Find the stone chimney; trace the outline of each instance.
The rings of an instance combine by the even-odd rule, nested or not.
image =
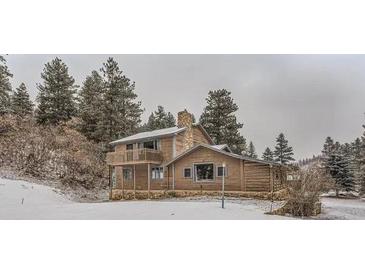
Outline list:
[[[193,122],[193,115],[190,113],[185,109],[184,111],[180,111],[177,116],[178,116],[177,121],[177,125],[179,128],[186,127],[186,132],[185,130],[183,144],[184,150],[186,150],[192,147],[193,147],[194,143],[193,142],[193,128],[192,130]]]
[[[191,128],[192,126],[193,121],[193,117],[191,113],[189,113],[186,109],[183,111],[178,112],[177,125],[180,128],[184,127]]]

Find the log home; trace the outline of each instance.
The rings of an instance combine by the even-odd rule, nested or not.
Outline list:
[[[196,190],[213,191],[219,191],[222,186],[223,171],[225,175],[225,187],[226,191],[250,192],[272,192],[282,188],[286,179],[286,168],[276,163],[250,158],[233,153],[226,144],[215,144],[209,135],[201,125],[193,122],[192,114],[185,110],[178,113],[177,126],[163,129],[140,133],[118,140],[111,142],[114,151],[107,154],[107,162],[110,172],[111,198],[114,192],[127,191],[147,191],[149,196],[150,192],[156,190],[192,191]]]

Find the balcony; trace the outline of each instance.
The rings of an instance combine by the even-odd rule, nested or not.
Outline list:
[[[113,152],[107,153],[106,161],[108,165],[116,165],[137,164],[146,163],[161,164],[163,160],[162,152],[160,151],[151,149],[143,148],[144,149],[128,150],[124,152]]]

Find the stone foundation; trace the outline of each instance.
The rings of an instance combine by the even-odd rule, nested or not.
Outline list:
[[[110,200],[131,200],[135,199],[139,200],[148,199],[152,199],[157,200],[171,198],[181,198],[194,197],[205,196],[220,197],[222,192],[216,191],[184,191],[180,190],[176,191],[168,190],[164,190],[158,191],[154,190],[149,193],[146,191],[136,191],[136,193],[130,190],[113,189],[110,196]],[[284,188],[284,190],[277,191],[272,193],[270,192],[255,192],[229,191],[225,192],[225,197],[242,198],[249,198],[265,200],[284,200],[287,196],[287,192]]]

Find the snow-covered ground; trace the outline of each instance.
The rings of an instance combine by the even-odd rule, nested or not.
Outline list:
[[[244,200],[232,199],[226,200],[226,209],[221,209],[219,200],[210,198],[189,200],[185,199],[173,199],[158,201],[125,201],[90,203],[81,203],[72,201],[66,198],[62,193],[51,187],[18,180],[0,179],[0,219],[131,219],[172,219],[196,219],[200,220],[213,219],[244,219],[249,220],[272,219],[293,219],[288,217],[267,215],[263,213],[270,211],[271,203],[268,201],[263,201],[248,199]],[[324,211],[320,216],[321,219],[365,219],[365,202],[357,200],[343,200],[324,198]],[[278,207],[283,203],[275,202],[274,208]]]

